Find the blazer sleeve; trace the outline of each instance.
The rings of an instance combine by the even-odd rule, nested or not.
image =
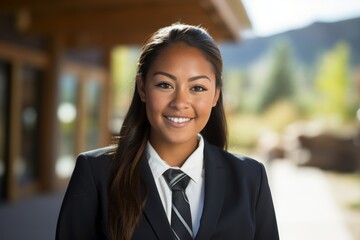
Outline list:
[[[84,155],[80,155],[77,159],[75,167],[67,189],[63,201],[58,220],[56,232],[56,240],[70,240],[68,239],[76,240],[85,239],[89,240],[96,239],[101,239],[98,235],[99,231],[98,216],[98,198],[97,189],[89,159]]]
[[[261,240],[265,239],[278,240],[279,238],[278,230],[275,212],[274,208],[271,194],[265,169],[263,164],[261,164],[261,183],[258,197],[256,205],[256,224],[255,239]]]

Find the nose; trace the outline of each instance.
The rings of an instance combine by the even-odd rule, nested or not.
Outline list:
[[[170,106],[177,109],[185,109],[189,107],[190,98],[189,94],[186,90],[182,89],[177,89],[174,93],[172,101],[170,102]]]

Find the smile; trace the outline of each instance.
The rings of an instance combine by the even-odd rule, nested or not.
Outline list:
[[[179,117],[181,118],[177,117],[167,117],[167,119],[175,123],[183,123],[187,122],[191,120],[191,118]]]

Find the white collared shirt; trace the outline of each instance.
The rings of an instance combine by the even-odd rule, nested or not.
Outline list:
[[[199,135],[199,142],[198,147],[189,157],[184,163],[181,168],[177,167],[171,167],[176,169],[180,169],[190,177],[191,179],[186,189],[186,192],[190,205],[194,236],[196,236],[199,229],[201,216],[202,214],[204,202],[204,172],[203,168],[204,150],[204,141],[201,135]],[[171,168],[164,160],[163,161],[149,142],[148,142],[146,151],[148,162],[154,178],[159,194],[161,200],[169,221],[171,223],[172,195],[172,191],[171,191],[162,175],[167,169]]]

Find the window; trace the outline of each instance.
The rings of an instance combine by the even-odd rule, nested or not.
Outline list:
[[[85,149],[88,150],[93,149],[99,146],[100,142],[101,132],[102,131],[100,127],[101,125],[101,86],[100,82],[94,79],[87,82],[85,86],[85,95],[86,111],[84,120],[86,128],[85,131]]]
[[[64,65],[61,76],[59,80],[59,102],[57,111],[58,127],[58,153],[55,166],[55,171],[58,178],[64,180],[68,179],[71,175],[75,166],[76,156],[81,152],[97,148],[104,144],[104,133],[107,129],[106,120],[103,110],[107,108],[107,103],[104,99],[104,91],[105,75],[103,71],[99,68],[81,65],[73,62]]]
[[[72,172],[74,165],[75,152],[76,140],[76,124],[78,112],[77,103],[78,81],[74,75],[68,74],[63,74],[60,79],[59,96],[59,103],[57,111],[57,116],[59,127],[59,140],[58,157],[56,161],[55,170],[57,175],[61,178],[66,178],[70,176]]]

